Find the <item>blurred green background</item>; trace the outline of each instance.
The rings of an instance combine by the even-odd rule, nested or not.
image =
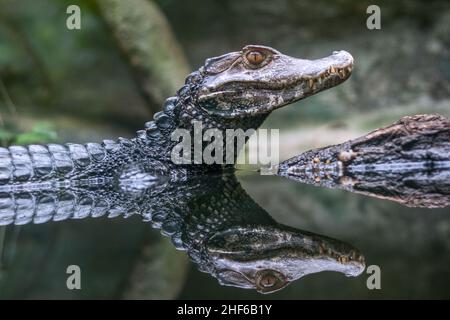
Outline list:
[[[450,117],[450,6],[448,1],[378,1],[381,11],[381,30],[368,30],[366,9],[373,1],[343,0],[334,1],[266,0],[196,0],[186,1],[164,0],[104,0],[92,1],[38,0],[0,0],[0,145],[56,141],[86,142],[121,136],[131,137],[160,108],[164,98],[173,95],[187,73],[201,66],[206,58],[237,50],[248,44],[265,44],[295,57],[318,58],[340,49],[350,51],[356,60],[352,77],[342,85],[273,113],[263,127],[280,128],[281,160],[308,149],[341,142],[397,120],[402,116],[420,113],[439,113]],[[280,222],[350,242],[365,254],[368,264],[380,265],[382,272],[382,290],[369,291],[365,285],[366,274],[354,279],[331,273],[310,276],[273,295],[265,296],[239,289],[220,287],[215,279],[198,271],[157,232],[137,219],[122,221],[76,221],[38,226],[9,227],[0,229],[0,243],[3,247],[0,276],[0,298],[294,298],[450,298],[450,210],[409,209],[396,204],[349,194],[344,191],[319,189],[272,177],[241,175],[241,179],[248,193]],[[65,265],[79,263],[86,274],[86,284],[80,292],[65,289]],[[81,30],[68,30],[66,7],[76,3],[81,9]]]

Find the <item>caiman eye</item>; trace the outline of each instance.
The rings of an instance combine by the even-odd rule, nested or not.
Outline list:
[[[256,66],[260,65],[265,59],[266,58],[265,54],[264,54],[259,51],[252,51],[250,52],[245,55],[246,59],[251,65]]]
[[[256,286],[258,291],[262,293],[269,293],[280,289],[286,285],[287,283],[283,275],[275,271],[271,270],[264,270],[257,275],[256,280]]]
[[[265,274],[267,275],[262,276],[259,283],[262,287],[268,288],[272,287],[276,284],[278,280],[274,275],[270,274]]]

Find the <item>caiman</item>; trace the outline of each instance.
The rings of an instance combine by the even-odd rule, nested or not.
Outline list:
[[[405,116],[392,125],[378,129],[363,136],[340,144],[308,151],[281,163],[278,169],[278,175],[283,176],[301,182],[329,188],[339,188],[373,197],[391,200],[412,207],[425,207],[429,208],[444,207],[450,205],[450,119],[439,115],[425,115]]]
[[[152,171],[150,180],[146,178],[147,173],[141,168],[134,168],[125,173],[115,188],[108,184],[92,188],[69,188],[52,192],[44,192],[40,190],[20,191],[0,194],[0,225],[21,225],[32,223],[40,224],[71,219],[107,217],[111,218],[137,215],[170,238],[177,249],[186,250],[189,257],[197,266],[200,271],[208,273],[217,278],[220,284],[255,290],[261,293],[275,292],[290,283],[309,274],[325,271],[334,271],[343,273],[348,276],[356,276],[363,272],[365,265],[364,258],[358,250],[351,245],[335,239],[283,225],[277,222],[244,191],[233,173],[228,170],[222,173],[194,176],[184,180],[174,180],[172,176],[156,176]],[[136,188],[136,181],[129,178],[138,176],[140,181],[147,181],[146,187],[142,189]]]
[[[233,129],[257,129],[271,112],[276,109],[342,83],[350,76],[353,66],[353,57],[345,51],[336,51],[328,57],[315,60],[297,59],[283,54],[269,47],[256,45],[249,45],[239,51],[208,59],[202,67],[188,76],[183,87],[177,92],[176,96],[167,99],[161,112],[155,113],[154,120],[146,123],[144,129],[137,132],[137,136],[131,139],[121,138],[96,143],[76,144],[72,143],[22,146],[12,146],[0,149],[0,190],[9,190],[13,188],[43,188],[95,183],[96,179],[111,180],[118,177],[127,165],[136,164],[151,166],[157,171],[163,166],[170,168],[174,166],[171,159],[171,152],[178,141],[172,141],[171,134],[177,129],[186,129],[194,135],[193,121],[201,121],[204,131],[211,128],[220,130]],[[178,169],[182,167],[187,170],[221,170],[223,165],[176,165]]]
[[[266,46],[249,45],[239,51],[208,59],[202,67],[188,76],[184,85],[175,96],[167,99],[161,112],[131,139],[121,138],[83,144],[75,143],[0,147],[0,225],[39,223],[76,218],[139,214],[169,235],[177,248],[186,250],[199,269],[212,274],[223,284],[255,289],[263,293],[272,292],[307,274],[327,270],[340,271],[352,277],[364,271],[364,260],[354,247],[335,240],[278,224],[245,194],[233,176],[228,176],[223,165],[193,165],[172,163],[171,152],[178,142],[171,139],[172,133],[179,129],[185,129],[194,135],[194,122],[200,121],[204,131],[208,129],[257,129],[272,111],[341,83],[350,76],[353,65],[353,57],[345,51],[336,51],[327,57],[315,60],[295,59]],[[214,179],[214,171],[219,175]]]

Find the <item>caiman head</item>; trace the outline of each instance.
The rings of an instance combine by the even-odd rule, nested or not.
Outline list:
[[[154,121],[147,122],[144,130],[138,131],[138,135],[146,144],[149,140],[152,146],[157,143],[167,146],[166,150],[171,150],[177,142],[166,142],[176,129],[184,129],[195,132],[194,122],[201,122],[202,130],[215,129],[222,131],[226,129],[258,129],[271,111],[337,85],[349,78],[353,67],[353,57],[346,51],[336,51],[327,57],[314,60],[298,59],[283,54],[276,50],[269,47],[257,45],[249,45],[237,52],[233,52],[206,60],[204,66],[189,75],[186,79],[185,85],[177,92],[176,96],[166,100],[163,111],[154,114]]]
[[[208,59],[200,69],[189,76],[186,80],[186,84],[177,94],[185,102],[181,116],[188,120],[193,119],[204,120],[219,128],[225,126],[229,128],[256,129],[271,111],[332,87],[344,82],[350,76],[353,66],[353,58],[347,51],[336,51],[327,57],[314,60],[298,59],[283,54],[276,50],[266,46],[254,45],[248,45],[239,51]]]
[[[206,243],[206,251],[210,261],[214,265],[215,275],[221,284],[256,290],[261,293],[271,293],[281,289],[291,282],[309,274],[325,271],[335,271],[343,273],[347,276],[357,276],[362,273],[365,268],[364,258],[357,249],[348,244],[334,239],[281,225],[276,226],[240,227],[231,228],[213,235]]]

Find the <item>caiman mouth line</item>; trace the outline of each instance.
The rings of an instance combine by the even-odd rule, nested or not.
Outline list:
[[[295,244],[285,244],[284,246],[268,247],[253,254],[249,254],[249,252],[244,251],[240,251],[233,252],[210,249],[208,247],[208,253],[213,256],[225,258],[243,263],[247,262],[252,263],[253,261],[266,259],[276,255],[295,258],[295,257],[309,259],[332,259],[344,265],[356,263],[364,263],[364,257],[353,250],[347,254],[341,253],[323,244],[319,244],[312,250],[296,247]],[[299,255],[297,251],[302,251]]]
[[[307,259],[316,258],[332,259],[342,264],[364,263],[364,257],[356,252],[356,250],[348,248],[344,243],[329,243],[335,240],[324,237],[324,240],[315,239],[306,232],[302,236],[288,232],[279,233],[275,235],[270,239],[271,232],[265,229],[255,229],[249,232],[248,230],[238,228],[234,231],[240,231],[241,235],[241,239],[235,238],[226,240],[228,235],[233,230],[228,230],[224,232],[218,232],[210,237],[206,247],[208,255],[231,260],[238,261],[242,263],[255,261],[273,256],[283,256],[302,259],[303,258]],[[225,240],[228,244],[228,246],[216,245],[216,243],[221,243]]]
[[[270,91],[287,90],[298,88],[301,85],[305,84],[305,88],[312,90],[321,89],[325,82],[332,80],[338,80],[336,81],[345,80],[351,74],[353,67],[353,63],[349,63],[348,65],[341,67],[335,66],[331,66],[326,70],[315,76],[303,75],[291,82],[271,82],[249,81],[235,81],[226,83],[217,87],[216,91],[210,93],[199,97],[199,101],[222,95],[229,93],[234,95],[238,91],[244,93],[248,90],[266,90]],[[244,84],[245,89],[240,89],[238,88]],[[333,82],[332,85],[335,85],[339,83]]]
[[[233,81],[219,86],[215,92],[211,93],[211,95],[236,91],[231,91],[230,89],[236,90],[236,87],[244,84],[246,86],[246,90],[274,90],[293,89],[299,86],[299,84],[306,84],[308,88],[314,90],[318,84],[320,86],[326,81],[333,79],[344,80],[351,74],[353,67],[353,62],[348,65],[342,67],[332,66],[315,76],[303,75],[291,82],[269,82],[247,81]],[[209,95],[200,96],[200,99],[208,97],[212,97]]]

